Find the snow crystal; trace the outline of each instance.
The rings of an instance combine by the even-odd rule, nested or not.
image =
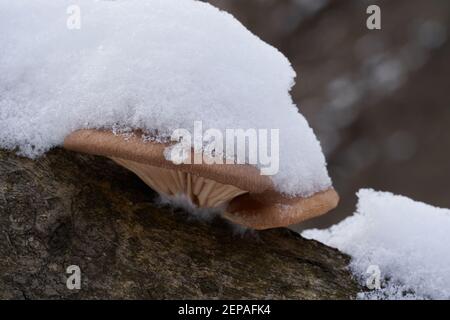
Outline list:
[[[358,192],[359,201],[356,213],[352,216],[327,230],[307,230],[301,234],[307,238],[314,239],[336,248],[352,256],[351,268],[360,280],[365,283],[369,274],[366,273],[370,266],[378,266],[384,283],[381,289],[360,294],[360,298],[372,299],[376,298],[389,299],[450,299],[450,210],[438,208],[400,196],[389,193],[363,189]]]
[[[14,1],[0,0],[0,119],[0,148],[14,149],[29,157],[38,156],[53,147],[62,144],[65,136],[80,128],[112,128],[117,127],[158,131],[161,136],[167,136],[177,128],[191,129],[195,121],[203,121],[204,128],[280,129],[280,172],[272,177],[277,189],[288,194],[308,195],[331,186],[321,148],[311,128],[293,103],[289,92],[294,83],[295,73],[286,57],[276,49],[257,38],[229,14],[201,1],[185,0],[127,0],[107,1],[79,0],[75,1],[33,0]],[[67,28],[68,8],[75,3],[81,10],[80,30]]]

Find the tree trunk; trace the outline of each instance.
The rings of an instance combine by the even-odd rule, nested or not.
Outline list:
[[[348,257],[335,250],[313,241],[309,241],[286,229],[244,233],[218,218],[210,222],[198,220],[179,210],[155,205],[156,195],[134,175],[104,158],[82,155],[57,149],[36,160],[19,157],[10,152],[0,150],[0,298],[32,299],[41,298],[59,299],[118,298],[170,299],[175,298],[251,298],[297,299],[354,298],[360,289],[347,270]],[[66,267],[77,264],[81,271],[81,289],[68,290]]]

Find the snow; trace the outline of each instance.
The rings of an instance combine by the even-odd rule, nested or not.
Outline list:
[[[293,102],[289,92],[294,83],[295,73],[286,57],[276,49],[260,40],[230,15],[208,4],[190,0],[127,0],[107,1],[79,0],[75,1],[33,0],[12,1],[0,0],[0,120],[0,148],[15,149],[23,155],[35,157],[62,143],[65,136],[80,128],[121,128],[125,131],[138,128],[148,131],[158,132],[159,137],[165,137],[178,128],[192,129],[194,121],[203,121],[203,128],[280,129],[280,170],[272,178],[277,189],[287,194],[304,196],[329,188],[331,184],[322,150],[312,130]],[[67,29],[67,8],[75,4],[79,6],[81,14],[81,29]]]
[[[307,238],[314,239],[336,248],[350,255],[352,259],[350,267],[362,283],[366,283],[368,266],[378,266],[383,280],[382,289],[361,293],[360,298],[373,299],[450,299],[450,210],[438,208],[400,196],[385,192],[378,192],[368,189],[363,189],[358,192],[359,201],[356,213],[340,223],[326,230],[307,230],[301,234]]]

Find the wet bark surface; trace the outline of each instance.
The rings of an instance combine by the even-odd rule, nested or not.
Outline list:
[[[115,299],[234,298],[314,299],[333,298],[354,298],[360,289],[347,270],[348,257],[335,250],[313,241],[309,241],[286,229],[281,229],[259,232],[243,232],[218,218],[211,221],[201,221],[182,211],[155,205],[156,195],[134,175],[104,158],[81,155],[57,149],[36,160],[20,157],[10,152],[0,151],[0,298],[29,299],[79,299],[96,298]],[[81,270],[81,290],[69,290],[66,285],[67,278],[66,267],[77,264]]]

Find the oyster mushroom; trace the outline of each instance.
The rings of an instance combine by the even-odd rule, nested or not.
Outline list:
[[[303,221],[323,214],[336,207],[339,197],[333,188],[316,193],[308,197],[288,197],[278,192],[269,177],[261,175],[257,168],[249,165],[231,164],[175,164],[165,158],[164,151],[169,144],[143,140],[139,133],[126,138],[108,131],[94,130],[78,130],[67,136],[64,142],[64,147],[69,150],[108,157],[120,165],[132,171],[148,185],[160,194],[171,197],[181,195],[190,199],[192,203],[201,208],[210,208],[225,207],[223,217],[235,223],[255,229],[265,229],[285,226]]]

